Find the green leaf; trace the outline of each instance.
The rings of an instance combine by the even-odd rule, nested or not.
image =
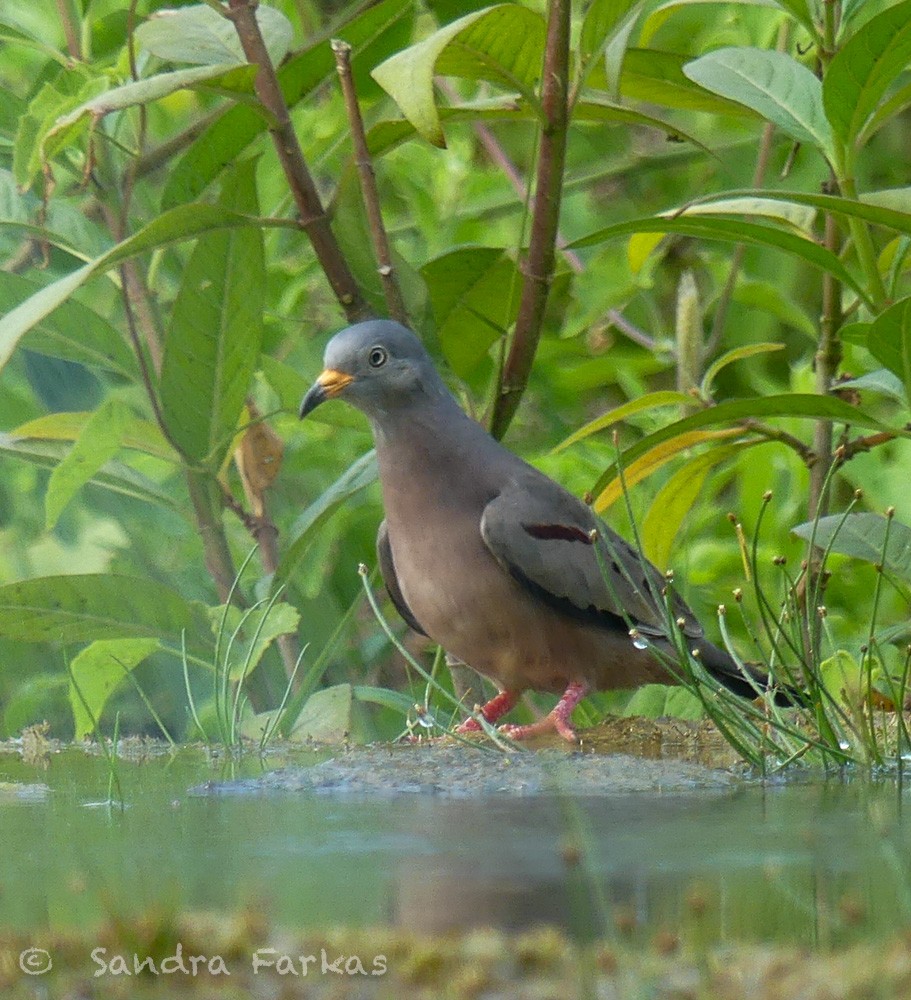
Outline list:
[[[783,394],[771,396],[727,401],[688,416],[646,436],[625,450],[620,458],[625,468],[635,460],[661,443],[701,428],[716,425],[731,425],[743,420],[773,417],[791,417],[815,420],[825,420],[878,430],[891,430],[899,436],[911,438],[911,432],[887,427],[879,421],[836,397],[811,394]],[[617,463],[611,462],[591,489],[597,496],[616,477]]]
[[[296,519],[289,533],[290,542],[286,544],[285,551],[273,577],[272,590],[288,580],[296,571],[313,541],[316,533],[340,506],[361,490],[376,481],[378,475],[375,452],[371,450],[357,460],[322,494]]]
[[[78,122],[70,129],[57,131],[53,138],[48,135],[61,117],[81,106],[107,89],[107,80],[103,77],[85,77],[86,70],[82,68],[72,73],[61,73],[53,83],[45,83],[29,104],[26,114],[20,119],[13,150],[13,173],[21,190],[27,190],[48,161],[66,144],[74,140],[85,127],[85,123]]]
[[[682,11],[697,6],[728,6],[732,0],[667,0],[650,9],[648,16],[644,19],[640,33],[639,40],[641,45],[648,45],[657,32],[675,12]],[[733,0],[738,6],[755,6],[775,9],[779,9],[774,0]]]
[[[885,567],[905,580],[911,580],[911,528],[895,520],[873,513],[850,513],[846,515],[831,515],[814,522],[807,522],[793,528],[792,533],[807,541],[813,536],[816,545],[834,552]]]
[[[81,436],[94,415],[92,412],[55,412],[38,417],[19,426],[11,433],[13,437],[64,442],[74,442]],[[126,409],[117,417],[122,426],[121,446],[176,463],[178,459],[173,448],[164,437],[158,426],[150,421],[137,417]]]
[[[621,405],[591,421],[571,434],[552,449],[553,454],[557,453],[585,438],[608,428],[638,413],[666,406],[692,405],[693,401],[691,396],[675,391],[663,390],[650,393]]]
[[[690,80],[684,73],[684,67],[691,57],[679,54],[640,48],[630,48],[625,53],[620,83],[621,94],[626,98],[631,98],[671,108],[722,114],[738,117],[753,117],[753,113],[736,102],[720,97]],[[590,80],[591,85],[598,86],[598,73],[594,72]],[[610,89],[605,73],[603,89]]]
[[[205,3],[196,6],[159,10],[135,30],[135,38],[146,51],[168,62],[213,65],[221,63],[245,63],[246,59],[233,22]],[[285,15],[275,8],[259,4],[256,8],[256,19],[273,65],[278,66],[289,50],[293,39],[293,27]]]
[[[190,459],[220,467],[234,434],[260,351],[265,290],[265,265],[261,232],[251,228],[214,231],[200,238],[185,269],[165,340],[161,382],[161,406],[172,438]],[[240,163],[226,178],[219,206],[230,211],[256,214],[255,159]]]
[[[296,609],[284,602],[278,602],[270,606],[266,605],[244,610],[232,605],[227,608],[227,616],[225,606],[208,608],[213,633],[217,634],[224,620],[225,633],[221,645],[222,655],[226,657],[231,681],[237,681],[253,672],[274,640],[279,636],[296,632],[301,617]]]
[[[115,639],[96,641],[80,652],[72,661],[70,668],[69,696],[75,724],[74,739],[78,741],[90,736],[94,730],[94,723],[100,723],[106,703],[126,678],[127,673],[137,666],[159,647],[158,639]]]
[[[602,50],[613,32],[629,13],[633,7],[639,6],[639,0],[593,0],[583,19],[579,44],[580,54],[583,60],[588,60]]]
[[[290,740],[331,744],[344,743],[352,727],[352,713],[353,691],[351,684],[343,683],[314,692],[307,701],[288,735]]]
[[[0,586],[0,636],[23,642],[53,642],[70,643],[91,642],[98,639],[139,637],[164,638],[179,643],[182,631],[194,625],[193,607],[175,591],[151,579],[143,579],[108,573],[42,577]]]
[[[260,221],[216,206],[201,204],[191,204],[164,213],[155,220],[101,256],[41,289],[0,318],[0,370],[5,366],[22,336],[38,324],[95,274],[103,272],[140,253],[173,243],[197,237],[215,230],[227,228],[259,228]]]
[[[714,379],[727,366],[734,362],[761,354],[782,350],[785,345],[780,343],[756,343],[733,349],[720,356],[707,369],[701,383],[700,392],[704,399],[711,398]]]
[[[124,403],[116,399],[109,399],[99,407],[85,425],[80,435],[64,459],[55,468],[49,480],[45,500],[45,530],[52,530],[64,508],[76,494],[120,449],[122,436],[131,414]]]
[[[883,312],[871,325],[867,343],[868,349],[883,365],[898,376],[904,384],[907,404],[911,405],[911,296],[896,303]]]
[[[516,266],[504,250],[496,248],[473,247],[456,249],[429,262],[420,270],[427,284],[441,348],[456,375],[467,378],[496,341],[502,337],[515,318],[518,305],[517,289],[521,287]]]
[[[834,131],[846,146],[853,146],[888,90],[907,67],[911,56],[911,0],[907,0],[886,10],[866,23],[839,49],[826,71],[822,93],[826,113]]]
[[[715,93],[744,105],[774,124],[793,139],[814,145],[831,161],[835,160],[833,135],[823,108],[821,83],[811,71],[785,53],[746,47],[717,49],[686,65],[683,71],[688,78]]]
[[[893,372],[885,368],[880,368],[853,379],[839,382],[839,388],[854,388],[859,390],[876,392],[890,397],[907,406],[907,399],[904,384]]]
[[[433,78],[435,74],[487,80],[507,89],[517,91],[532,105],[536,104],[535,88],[541,69],[545,31],[544,22],[540,15],[516,4],[503,4],[469,14],[447,25],[420,42],[392,56],[374,69],[372,76],[391,97],[420,134],[434,145],[445,148],[445,139],[435,101]]]
[[[663,571],[668,569],[673,545],[680,528],[700,493],[708,475],[716,466],[758,442],[745,442],[740,444],[715,446],[691,458],[681,466],[656,494],[643,521],[641,532],[645,556]]]
[[[720,218],[705,218],[681,216],[676,218],[651,217],[614,224],[569,244],[569,249],[591,246],[622,236],[637,233],[673,233],[705,239],[717,239],[729,242],[750,244],[777,248],[790,253],[820,269],[828,272],[853,289],[864,301],[868,301],[866,292],[834,254],[812,241],[772,226],[743,221],[736,221]]]
[[[64,303],[51,315],[44,318],[29,334],[27,344],[29,349],[45,355],[62,358],[109,371],[132,381],[138,380],[138,371],[133,354],[115,327],[92,309],[74,298]],[[5,314],[29,296],[38,292],[42,285],[31,279],[15,273],[0,270],[0,314]]]
[[[91,479],[91,485],[100,487],[115,493],[156,505],[172,512],[183,513],[182,507],[173,496],[153,480],[128,466],[115,462],[109,462]],[[12,434],[0,433],[0,454],[21,460],[41,468],[52,470],[63,460],[68,450],[62,442],[19,438]]]
[[[808,0],[777,0],[778,5],[794,17],[794,19],[808,31],[812,38],[816,38],[818,34],[818,29],[814,22],[813,17],[808,6]]]
[[[93,123],[108,114],[138,105],[144,105],[163,98],[180,90],[188,89],[204,82],[213,81],[237,70],[237,66],[231,62],[164,73],[107,90],[57,118],[46,134],[44,143],[70,129],[82,118],[89,118]],[[252,85],[252,73],[243,72],[241,79],[249,77]]]

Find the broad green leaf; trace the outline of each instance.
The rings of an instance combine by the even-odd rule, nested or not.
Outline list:
[[[307,701],[288,735],[289,740],[330,744],[344,743],[352,728],[352,713],[353,691],[351,684],[343,683],[319,690],[313,693]]]
[[[93,412],[56,412],[33,419],[19,426],[10,433],[12,437],[49,441],[74,442],[82,435],[87,425],[93,418]],[[127,411],[118,417],[122,424],[121,446],[172,462],[177,462],[177,455],[156,424],[138,417]]]
[[[642,523],[641,534],[646,557],[662,571],[668,570],[674,542],[680,528],[696,500],[709,473],[718,465],[737,454],[744,448],[760,442],[746,442],[739,444],[714,447],[693,457],[678,469],[656,494]]]
[[[853,146],[886,93],[911,61],[911,0],[906,0],[874,17],[860,28],[837,52],[826,71],[822,91],[825,110],[833,130],[846,146]]]
[[[260,351],[265,290],[265,265],[261,232],[251,227],[215,231],[200,238],[185,269],[165,341],[160,390],[163,413],[172,438],[190,459],[219,467],[233,437]],[[232,212],[256,214],[255,159],[242,162],[226,177],[219,207]]]
[[[0,24],[9,30],[3,34],[10,41],[17,41],[23,44],[27,44],[53,59],[62,66],[67,66],[71,61],[69,57],[49,44],[47,39],[34,29],[33,24],[26,19],[19,16],[19,11],[12,5],[0,11]]]
[[[40,577],[0,586],[0,636],[21,642],[47,642],[78,643],[110,638],[165,638],[179,644],[182,630],[194,626],[194,608],[175,591],[153,580],[107,573]]]
[[[636,690],[621,712],[622,717],[642,717],[654,719],[668,717],[696,720],[703,718],[705,713],[699,698],[692,692],[682,687],[657,684],[647,684]]]
[[[155,12],[135,30],[135,38],[146,51],[168,62],[213,65],[221,63],[245,63],[246,59],[233,22],[205,4],[176,9],[163,9]],[[278,66],[289,50],[293,37],[293,28],[285,15],[276,8],[259,4],[256,8],[256,19],[273,65]]]
[[[471,13],[447,25],[420,42],[392,56],[373,70],[372,76],[393,99],[403,114],[423,137],[436,146],[445,147],[445,139],[435,101],[433,78],[435,74],[487,80],[507,89],[518,91],[533,105],[536,101],[534,89],[541,70],[545,28],[541,15],[515,4],[502,4]]]
[[[816,545],[840,554],[860,559],[883,567],[906,580],[911,580],[911,528],[895,520],[873,513],[850,513],[846,515],[831,515],[814,522],[807,522],[792,529],[792,533],[805,540],[813,538]]]
[[[621,405],[593,420],[578,429],[554,447],[551,453],[557,453],[585,438],[608,428],[638,413],[661,407],[670,406],[692,405],[693,401],[689,395],[675,391],[664,390],[650,393]]]
[[[244,611],[233,605],[227,608],[227,618],[224,606],[208,608],[213,633],[217,634],[224,620],[224,633],[220,647],[222,656],[226,657],[231,680],[236,681],[253,672],[274,640],[279,636],[295,632],[300,622],[300,616],[296,609],[284,602],[278,602],[270,606],[258,606]]]
[[[169,209],[195,200],[229,164],[236,163],[242,152],[269,127],[265,117],[253,108],[239,105],[228,109],[209,126],[178,161],[171,165],[162,199],[163,208]],[[377,43],[413,18],[414,0],[383,0],[365,9],[358,7],[353,18],[346,17],[332,28],[332,35],[343,39],[353,46],[352,67],[356,71],[361,60],[366,58]],[[329,44],[325,38],[293,55],[277,72],[286,103],[292,107],[326,81],[336,77],[336,63]]]
[[[164,73],[107,90],[58,118],[47,132],[44,140],[45,146],[51,140],[70,129],[82,118],[88,118],[93,124],[106,115],[132,106],[148,104],[183,89],[187,89],[205,82],[213,81],[230,73],[236,73],[238,68],[233,62]],[[248,79],[252,85],[252,73],[243,72],[241,79]]]
[[[122,401],[114,398],[108,400],[98,408],[86,423],[81,433],[65,457],[54,470],[49,480],[45,500],[45,530],[52,530],[63,510],[75,495],[120,449],[123,433],[131,413]]]
[[[786,251],[831,274],[850,287],[867,302],[866,292],[834,254],[812,241],[781,229],[756,223],[719,218],[681,217],[676,218],[650,217],[615,224],[568,244],[570,249],[595,245],[622,236],[638,233],[674,233],[700,238],[772,247]]]
[[[688,79],[684,72],[684,67],[689,60],[689,56],[643,48],[630,48],[625,52],[620,83],[620,91],[624,98],[630,98],[670,108],[722,114],[737,117],[753,117],[754,113],[738,103],[719,96]],[[597,70],[589,81],[592,86],[599,86]],[[603,89],[610,89],[605,73]]]
[[[100,723],[105,706],[110,697],[124,681],[129,673],[159,647],[158,639],[115,639],[95,641],[75,656],[70,665],[69,697],[75,724],[74,740],[82,740],[94,732],[94,723]]]
[[[126,465],[115,462],[110,462],[91,479],[91,484],[113,492],[159,506],[172,512],[183,513],[182,507],[174,496],[155,481]],[[44,469],[53,470],[65,457],[67,450],[62,442],[21,438],[11,434],[0,433],[0,455],[18,459]]]
[[[713,387],[713,383],[719,372],[732,363],[764,353],[768,353],[782,350],[785,345],[780,343],[756,343],[733,349],[720,356],[708,367],[702,380],[700,391],[702,396],[707,399],[711,397]]]
[[[53,314],[44,318],[30,333],[27,343],[29,349],[45,355],[62,358],[110,371],[131,381],[138,380],[138,370],[132,352],[116,328],[103,317],[79,301],[72,299],[62,304]],[[5,314],[29,296],[38,292],[43,285],[21,275],[0,270],[0,314]]]
[[[911,438],[911,432],[902,429],[890,428],[861,410],[835,397],[811,394],[783,394],[770,396],[727,401],[690,415],[648,435],[625,450],[620,458],[625,468],[660,444],[686,433],[719,424],[728,424],[739,421],[775,417],[789,417],[813,420],[825,420],[878,430],[890,430],[900,436]],[[616,462],[611,462],[597,481],[591,492],[598,494],[616,475]]]
[[[225,228],[257,228],[261,225],[258,219],[240,215],[218,206],[199,204],[190,204],[164,213],[148,225],[101,256],[41,289],[0,318],[0,370],[5,366],[22,336],[38,324],[95,274],[102,273],[124,261],[143,252],[201,236],[206,233]]]
[[[613,32],[634,7],[638,6],[639,0],[593,0],[583,19],[579,44],[580,56],[586,61],[601,51]]]
[[[427,284],[441,348],[456,375],[467,378],[496,341],[501,338],[514,320],[518,304],[517,290],[521,285],[516,266],[504,250],[484,247],[458,248],[429,262],[420,270]]]
[[[746,433],[741,427],[712,430],[688,430],[658,443],[624,467],[623,481],[619,476],[608,482],[596,495],[593,506],[597,512],[602,513],[615,503],[623,494],[624,488],[630,488],[670,462],[681,452],[698,445],[726,439]]]
[[[687,77],[708,90],[744,105],[774,124],[793,139],[817,146],[833,163],[835,159],[833,136],[823,108],[821,84],[811,71],[785,53],[744,47],[738,48],[731,47],[715,50],[686,65],[683,70]]]
[[[700,140],[671,123],[655,116],[616,103],[607,95],[588,88],[573,109],[573,122],[614,123],[621,125],[637,125],[656,129],[674,141],[684,140],[711,156],[710,151]]]
[[[857,141],[859,145],[864,145],[886,124],[908,109],[911,104],[911,81],[897,89],[879,104],[861,131]]]
[[[888,369],[881,368],[855,378],[839,383],[839,388],[854,388],[859,390],[876,392],[890,397],[907,406],[907,398],[905,388],[901,379]]]
[[[376,481],[378,475],[375,452],[371,450],[357,460],[322,494],[296,519],[289,533],[290,542],[286,542],[284,554],[273,577],[272,590],[286,582],[296,571],[314,539],[315,534],[340,506],[361,490]]]
[[[897,302],[882,313],[871,325],[867,342],[868,349],[883,365],[898,376],[904,384],[907,402],[911,405],[911,296]]]
[[[901,188],[884,189],[863,192],[860,196],[861,201],[871,205],[879,206],[911,217],[911,187],[903,187]]]

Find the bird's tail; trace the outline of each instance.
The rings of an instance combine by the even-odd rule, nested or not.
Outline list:
[[[772,680],[766,671],[756,664],[744,663],[742,669],[727,652],[707,641],[701,641],[698,646],[699,659],[709,673],[728,689],[737,695],[751,700],[772,687]],[[804,703],[805,699],[801,692],[790,686],[777,685],[775,691],[775,704],[782,706],[792,706]]]

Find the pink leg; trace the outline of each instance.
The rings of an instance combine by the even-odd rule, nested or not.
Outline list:
[[[554,731],[569,742],[576,743],[578,738],[571,722],[571,716],[575,707],[587,693],[588,686],[581,682],[573,682],[569,684],[559,702],[547,716],[538,722],[527,725],[505,725],[499,728],[506,735],[515,740],[522,740],[532,736]]]
[[[487,722],[494,723],[514,707],[518,700],[520,693],[506,690],[499,693],[478,710]],[[475,732],[482,730],[480,725],[475,719],[471,718],[455,729],[457,733]]]

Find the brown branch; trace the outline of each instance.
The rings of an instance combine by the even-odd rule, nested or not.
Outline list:
[[[351,132],[355,163],[357,168],[379,273],[389,314],[394,319],[403,324],[408,325],[408,315],[395,272],[388,236],[383,221],[374,167],[368,146],[351,67],[351,46],[342,40],[333,38],[331,45],[335,58]]]
[[[321,267],[348,319],[352,321],[368,317],[370,311],[333,233],[291,121],[289,112],[273,65],[266,48],[256,17],[257,0],[229,0],[228,16],[233,22],[247,60],[259,67],[255,82],[256,95],[272,119],[268,128],[298,210],[300,225],[308,236]]]
[[[897,437],[896,433],[885,431],[844,442],[835,451],[834,456],[839,465],[853,458],[856,454],[868,452],[874,448],[891,441]]]
[[[814,360],[815,366],[815,391],[821,395],[829,395],[842,357],[842,347],[838,332],[842,322],[841,309],[841,285],[828,271],[823,274],[823,296],[820,338]],[[810,488],[808,502],[808,513],[811,518],[825,515],[827,511],[827,498],[823,495],[828,471],[833,459],[832,426],[828,421],[817,421],[814,427],[813,449],[817,456],[817,461],[810,471]],[[837,256],[840,250],[840,238],[833,214],[826,214],[824,247]]]
[[[503,367],[498,394],[494,401],[490,432],[497,438],[502,437],[518,407],[529,378],[542,328],[554,267],[564,173],[568,126],[568,83],[570,16],[570,0],[550,0],[542,77],[541,104],[543,123],[528,253],[522,267],[524,279],[518,314],[510,348]]]
[[[747,418],[739,422],[742,427],[755,433],[769,440],[773,440],[784,444],[796,452],[808,468],[812,468],[817,460],[815,453],[797,437],[779,429],[771,427],[752,418]]]
[[[81,40],[78,25],[74,17],[74,11],[72,0],[56,0],[57,11],[64,31],[68,52],[71,58],[78,61],[82,60]]]

